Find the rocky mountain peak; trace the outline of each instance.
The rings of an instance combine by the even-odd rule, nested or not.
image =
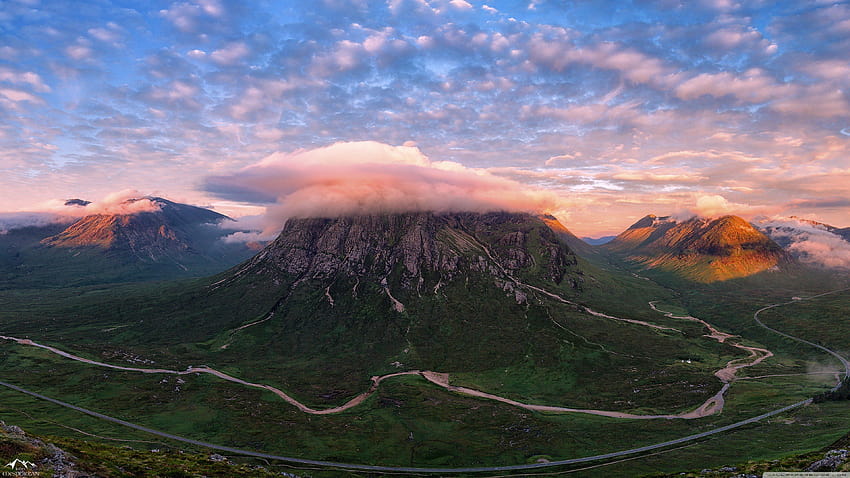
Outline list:
[[[502,278],[540,273],[542,279],[560,284],[577,264],[576,256],[541,219],[533,215],[514,213],[441,213],[419,212],[410,213],[354,216],[350,217],[289,219],[278,237],[243,267],[239,273],[246,272],[294,276],[302,280],[343,277],[371,277],[397,283],[406,288],[432,288],[466,274],[483,273]]]
[[[747,276],[773,268],[789,259],[779,246],[744,219],[730,215],[714,218],[694,217],[682,222],[650,215],[643,218],[625,231],[605,247],[613,252],[625,255],[628,259],[650,267],[673,271],[688,278],[702,282],[709,282]]]

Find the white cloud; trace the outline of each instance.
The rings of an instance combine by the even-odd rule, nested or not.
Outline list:
[[[120,27],[116,23],[109,22],[106,28],[100,27],[88,29],[89,35],[98,40],[116,46],[119,44],[123,37]]]
[[[450,0],[449,4],[456,8],[464,10],[468,10],[473,8],[473,5],[468,2],[465,0]]]
[[[774,240],[784,245],[789,252],[803,262],[831,268],[850,269],[850,243],[841,237],[827,230],[825,226],[794,218],[773,217],[769,219],[762,219],[756,224]]]
[[[16,213],[0,213],[0,235],[5,234],[12,230],[28,227],[41,227],[58,223],[67,223],[73,220],[73,219],[58,214],[50,213],[26,212],[20,212]]]

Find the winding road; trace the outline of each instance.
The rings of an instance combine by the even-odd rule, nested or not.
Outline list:
[[[449,383],[449,374],[432,371],[412,370],[371,377],[371,385],[367,390],[339,406],[323,409],[312,408],[272,385],[250,382],[206,366],[190,367],[181,371],[158,368],[143,368],[122,366],[97,361],[78,356],[55,347],[38,343],[30,339],[0,335],[0,339],[13,341],[21,345],[37,347],[69,359],[97,366],[126,371],[150,374],[163,374],[184,375],[202,373],[210,374],[222,379],[248,387],[270,391],[302,412],[317,415],[326,415],[340,413],[359,405],[376,392],[381,382],[389,378],[408,375],[417,375],[436,385],[454,393],[496,401],[532,411],[552,413],[582,413],[622,419],[696,419],[720,413],[725,405],[725,393],[737,378],[736,374],[739,369],[756,365],[775,354],[766,349],[733,343],[732,346],[750,352],[750,357],[732,360],[714,374],[723,384],[719,391],[694,410],[677,414],[652,414],[642,415],[616,411],[574,408],[548,405],[530,404],[466,387],[454,386]],[[694,321],[704,325],[710,332],[705,336],[723,343],[736,336],[720,331],[704,320],[690,316],[678,316],[658,308],[655,301],[651,301],[648,306],[669,318]],[[819,345],[801,339],[797,339],[764,325],[757,317],[760,313],[771,308],[798,302],[794,300],[765,307],[755,312],[754,318],[759,325],[785,337],[791,338],[818,348],[838,358],[845,367],[845,376],[850,372],[850,363],[838,354]],[[594,311],[586,306],[582,308],[595,316],[629,322],[658,329],[678,330],[632,319],[622,319]],[[539,291],[562,302],[577,305],[557,295],[539,288],[518,282],[522,285]],[[252,326],[255,322],[239,328]],[[819,297],[826,294],[811,297]]]
[[[705,417],[722,411],[724,404],[724,395],[733,380],[738,369],[755,365],[773,355],[769,350],[735,344],[733,346],[750,351],[752,360],[748,363],[738,363],[741,359],[732,360],[722,369],[714,373],[724,384],[720,391],[694,410],[678,414],[641,415],[615,411],[573,408],[558,406],[530,404],[466,387],[454,386],[449,383],[449,374],[431,371],[412,370],[371,377],[371,387],[340,406],[324,409],[315,409],[304,404],[285,392],[271,385],[249,382],[207,366],[190,367],[181,371],[158,368],[143,368],[122,366],[97,361],[78,356],[55,347],[38,343],[30,339],[0,335],[0,339],[13,341],[21,345],[40,348],[69,359],[92,365],[125,371],[153,374],[185,375],[199,373],[211,374],[221,379],[249,387],[268,390],[304,413],[319,415],[324,415],[340,413],[359,405],[376,392],[381,382],[389,378],[408,375],[418,375],[430,382],[451,392],[496,401],[532,411],[554,413],[582,413],[622,419],[692,419]],[[721,343],[731,336],[720,332],[704,321],[691,317],[677,317],[656,308],[654,302],[649,303],[653,309],[670,317],[697,321],[707,326],[711,333],[708,337],[716,339]],[[634,321],[627,319],[618,319],[658,328],[663,328],[641,321]],[[616,319],[617,318],[593,311],[593,315]]]
[[[804,298],[798,297],[793,298],[791,301],[769,305],[762,308],[755,312],[753,316],[754,321],[760,326],[774,333],[786,338],[814,347],[834,357],[841,363],[844,368],[844,379],[850,379],[850,360],[832,350],[818,344],[784,333],[766,325],[762,321],[758,316],[763,312],[770,309],[803,301],[843,292],[850,290],[850,287],[831,291]],[[841,381],[831,390],[836,391],[841,385]]]
[[[465,473],[528,470],[606,460],[668,447],[700,439],[747,425],[810,404],[812,400],[808,399],[732,424],[673,440],[611,453],[571,459],[521,465],[489,467],[443,468],[393,467],[351,464],[295,458],[269,454],[212,444],[159,431],[112,417],[30,391],[12,384],[0,381],[0,385],[25,394],[114,423],[169,439],[230,453],[295,463],[351,470],[412,473]],[[70,359],[108,368],[145,373],[161,373],[183,375],[193,373],[209,373],[226,380],[252,387],[269,390],[306,413],[319,414],[337,413],[361,403],[376,390],[382,380],[400,375],[419,375],[427,380],[448,390],[510,404],[531,410],[555,412],[565,411],[597,414],[619,418],[646,418],[646,416],[620,416],[615,412],[609,412],[530,405],[467,388],[451,386],[448,382],[448,375],[429,371],[407,371],[372,378],[372,385],[370,389],[341,406],[330,409],[318,410],[307,407],[277,388],[245,381],[208,367],[190,367],[183,371],[127,367],[103,363],[77,356],[53,347],[37,343],[31,340],[0,335],[0,339],[11,340],[23,345],[38,347]],[[844,367],[844,378],[850,377],[850,361],[836,352],[821,345],[783,333],[764,324],[759,318],[759,314],[769,309],[844,291],[850,288],[846,288],[764,307],[753,313],[753,319],[758,325],[783,337],[809,345],[825,352],[839,360]],[[754,361],[747,364],[734,364],[741,359],[730,361],[725,368],[714,374],[721,380],[734,380],[736,370],[761,362],[770,356],[768,350],[736,344],[738,347],[750,351]],[[650,302],[652,308],[670,317],[699,321],[708,327],[712,337],[722,342],[733,336],[718,331],[704,321],[688,316],[678,316],[659,310]],[[718,407],[716,402],[704,413],[711,414]],[[720,395],[727,389],[730,383],[726,381]],[[664,418],[688,418],[678,415]]]

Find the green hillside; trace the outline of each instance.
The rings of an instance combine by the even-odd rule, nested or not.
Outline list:
[[[509,214],[417,215],[292,221],[277,240],[250,261],[211,278],[163,284],[106,285],[54,290],[7,290],[0,293],[0,335],[35,341],[102,364],[173,371],[149,374],[82,363],[44,349],[7,340],[0,345],[0,362],[6,382],[155,429],[219,444],[313,459],[398,466],[459,466],[506,465],[585,456],[642,446],[705,431],[787,405],[830,389],[828,376],[799,376],[735,381],[727,392],[722,413],[691,420],[666,418],[642,420],[526,409],[509,402],[646,415],[674,415],[694,411],[724,385],[714,374],[731,360],[748,361],[748,353],[736,345],[770,348],[776,355],[740,375],[781,375],[800,372],[827,360],[815,351],[804,352],[764,333],[752,333],[751,312],[786,290],[756,298],[740,289],[723,292],[714,287],[700,303],[695,292],[678,292],[609,265],[593,265],[575,255],[546,224],[533,216]],[[850,423],[827,403],[807,447],[846,432]],[[49,413],[63,421],[84,420],[70,410],[49,411],[7,389],[0,394],[34,417]],[[722,342],[708,337],[705,324],[663,315],[649,307],[652,300],[662,311],[691,314],[743,337]],[[365,393],[362,403],[326,416],[306,413],[282,398],[275,390],[316,411],[339,407]],[[415,370],[448,374],[449,387],[432,382]],[[44,426],[7,409],[0,417]],[[777,438],[813,430],[802,425],[783,429]],[[501,399],[475,397],[451,387],[466,387]],[[230,382],[205,371],[211,369],[247,383]],[[408,372],[373,385],[372,377]],[[764,454],[770,444],[766,442],[747,451]],[[724,457],[741,452],[723,447]]]

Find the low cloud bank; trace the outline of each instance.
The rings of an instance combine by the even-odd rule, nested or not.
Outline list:
[[[42,227],[59,223],[69,223],[75,219],[57,214],[42,212],[12,212],[10,213],[0,213],[0,235],[6,234],[11,230],[29,227]]]
[[[496,176],[482,169],[470,168],[455,162],[431,160],[415,147],[389,145],[372,141],[337,143],[316,149],[274,154],[233,174],[207,177],[204,186],[206,191],[225,199],[269,205],[266,230],[279,229],[286,219],[293,217],[335,217],[349,215],[424,211],[445,212],[469,211],[480,212],[496,211],[545,212],[555,210],[559,201],[552,192],[531,190],[526,186],[512,180]]]
[[[267,221],[264,215],[252,215],[236,218],[234,222],[228,221],[224,221],[218,225],[227,235],[223,236],[221,240],[226,243],[241,243],[252,244],[250,243],[263,244],[273,240],[279,231],[264,231]]]
[[[761,218],[755,224],[775,241],[784,247],[793,255],[805,263],[831,268],[850,269],[850,242],[829,230],[828,226],[801,219],[793,218],[775,217],[771,218]]]
[[[0,213],[0,234],[6,233],[11,230],[29,227],[39,227],[58,223],[63,224],[72,222],[81,217],[98,214],[135,214],[143,212],[152,212],[160,210],[159,204],[147,198],[137,190],[128,189],[109,194],[97,201],[89,201],[78,199],[51,200],[36,207],[36,211]]]

